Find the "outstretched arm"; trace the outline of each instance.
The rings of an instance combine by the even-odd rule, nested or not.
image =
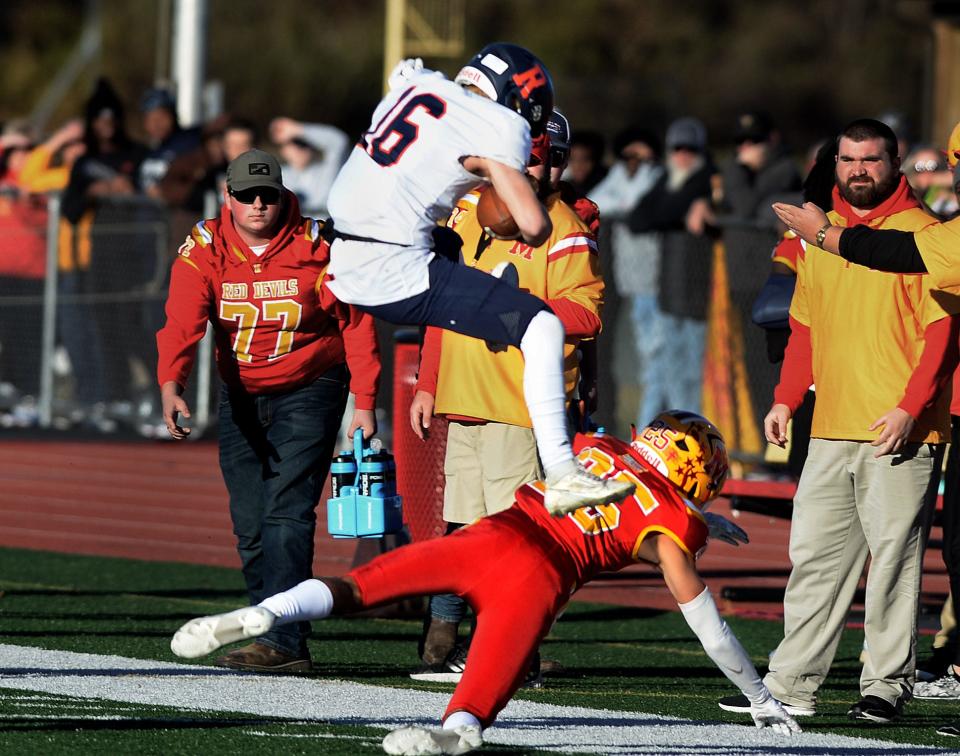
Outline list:
[[[805,203],[802,207],[781,203],[773,203],[773,209],[779,218],[805,241],[854,263],[878,270],[897,273],[926,273],[927,269],[920,255],[913,233],[904,231],[871,229],[863,225],[847,228],[831,225],[825,213],[813,203]],[[817,234],[824,229],[823,240],[817,240]]]
[[[758,728],[771,727],[779,734],[790,735],[801,730],[798,725],[772,696],[761,680],[751,660],[727,624],[720,615],[710,592],[699,577],[693,559],[668,537],[655,535],[652,539],[659,566],[669,589],[677,601],[687,623],[697,636],[707,654],[728,679],[736,685],[751,703],[751,714]]]

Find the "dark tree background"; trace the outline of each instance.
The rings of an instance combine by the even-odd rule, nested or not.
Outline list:
[[[855,117],[899,109],[910,117],[915,137],[943,139],[947,136],[925,133],[932,43],[930,2],[919,0],[557,0],[551,3],[487,0],[467,4],[468,52],[499,38],[528,45],[548,63],[557,84],[558,100],[576,126],[612,133],[628,123],[640,122],[659,129],[679,115],[697,115],[708,124],[712,145],[727,145],[735,113],[746,108],[762,108],[772,113],[791,145],[800,148]],[[265,125],[276,114],[336,123],[353,133],[360,132],[381,92],[384,1],[282,0],[210,0],[208,76],[224,83],[227,108]],[[76,42],[83,20],[83,3],[66,0],[6,0],[0,6],[0,121],[28,114]],[[154,81],[162,0],[102,0],[103,52],[58,110],[52,125],[78,112],[96,73],[111,77],[135,113],[140,93]],[[453,74],[459,63],[438,59],[427,63]]]

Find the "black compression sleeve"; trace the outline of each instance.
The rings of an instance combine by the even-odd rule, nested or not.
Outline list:
[[[845,229],[841,235],[839,247],[840,256],[851,262],[878,270],[897,273],[926,273],[927,269],[921,257],[912,232],[893,230],[875,230],[862,225]]]

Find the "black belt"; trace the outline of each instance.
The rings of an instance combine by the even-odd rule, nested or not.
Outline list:
[[[363,236],[355,235],[335,230],[333,219],[328,219],[324,222],[324,226],[320,233],[321,237],[325,239],[330,245],[336,239],[369,243],[384,244],[405,247],[410,245]]]

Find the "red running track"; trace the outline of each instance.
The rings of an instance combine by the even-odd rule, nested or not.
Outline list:
[[[215,441],[188,442],[0,441],[0,546],[141,559],[192,563],[239,568],[224,487],[219,471]],[[700,562],[701,571],[725,611],[779,619],[782,609],[779,599],[790,569],[787,553],[789,521],[748,512],[730,514],[729,501],[720,499],[712,510],[733,517],[750,534],[751,544],[735,548],[721,542],[713,543]],[[629,606],[670,609],[676,608],[656,571],[639,565],[596,581],[578,592],[577,599]],[[332,539],[325,531],[325,508],[321,502],[314,568],[315,574],[342,574],[352,566],[357,541]],[[938,548],[927,553],[923,603],[928,613],[936,610],[948,587]],[[740,481],[730,484],[737,492],[789,496],[792,484],[756,484]],[[937,528],[932,538],[940,540]]]

